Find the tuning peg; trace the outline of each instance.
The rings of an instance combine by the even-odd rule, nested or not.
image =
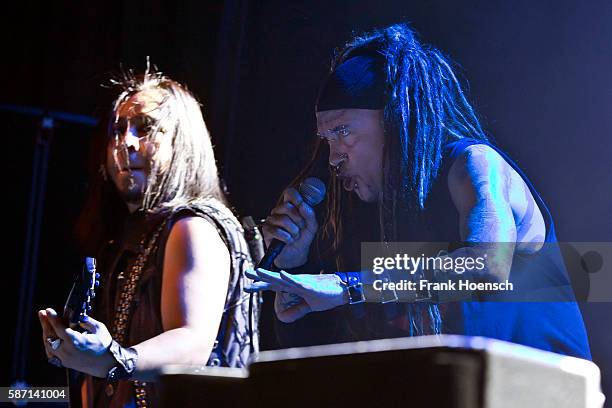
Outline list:
[[[95,298],[96,294],[97,293],[93,290],[90,290],[90,296],[92,299]]]
[[[91,305],[87,305],[87,310],[89,313],[92,309],[92,306]]]
[[[95,287],[98,287],[100,283],[97,279],[95,282]]]
[[[100,277],[100,273],[96,273],[95,276],[96,279],[99,279]]]

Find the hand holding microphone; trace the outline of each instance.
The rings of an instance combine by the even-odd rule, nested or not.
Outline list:
[[[328,310],[347,303],[348,299],[346,290],[340,278],[335,274],[305,274],[291,275],[283,271],[279,272],[270,271],[273,264],[282,269],[287,269],[301,266],[307,262],[309,250],[318,228],[313,208],[323,200],[325,193],[325,186],[321,180],[314,178],[307,178],[298,189],[290,188],[283,193],[283,203],[274,208],[262,228],[268,248],[256,270],[246,272],[247,276],[255,281],[251,286],[245,289],[248,293],[264,290],[276,291],[275,302],[275,312],[280,321],[290,323],[311,312]]]
[[[289,188],[283,192],[283,202],[272,210],[271,215],[267,217],[262,229],[267,248],[266,254],[258,266],[265,269],[271,269],[273,262],[278,268],[285,269],[299,267],[307,262],[310,246],[318,230],[318,226],[313,207],[323,200],[326,190],[324,183],[319,179],[311,177],[300,184],[299,189]]]

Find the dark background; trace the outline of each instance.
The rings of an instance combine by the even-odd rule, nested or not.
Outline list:
[[[112,1],[103,2],[59,2],[42,5],[27,5],[5,11],[2,38],[3,57],[0,102],[99,116],[106,108],[100,84],[121,64],[143,70],[147,54],[163,72],[187,84],[200,97],[222,173],[231,192],[230,199],[239,213],[264,218],[280,193],[307,159],[315,128],[313,105],[318,86],[327,71],[334,48],[343,44],[353,32],[400,21],[410,21],[423,40],[445,51],[462,66],[462,74],[469,79],[469,92],[489,134],[515,159],[536,185],[555,217],[559,241],[612,241],[612,101],[612,3],[607,0],[573,1],[363,1],[182,1]],[[87,145],[93,129],[80,125],[59,123],[52,145],[34,310],[44,305],[61,306],[79,258],[72,242],[71,226],[83,200],[86,184]],[[2,366],[10,368],[19,276],[22,265],[26,210],[37,118],[0,111],[4,158],[5,190],[5,263],[0,295],[10,306],[4,320]],[[581,304],[595,361],[603,371],[604,390],[612,394],[612,333],[609,303]],[[61,384],[65,379],[45,363],[37,321],[32,321],[28,382],[38,385]],[[0,385],[12,382],[9,369],[3,370]],[[273,348],[273,340],[267,336],[263,344]]]

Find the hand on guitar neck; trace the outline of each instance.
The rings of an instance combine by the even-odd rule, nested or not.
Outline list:
[[[60,317],[54,309],[50,308],[39,310],[38,315],[42,328],[43,342],[49,362],[55,366],[68,368],[98,377],[105,377],[110,369],[116,364],[108,349],[112,341],[111,334],[104,324],[90,317],[88,313],[91,309],[91,300],[95,295],[98,275],[96,269],[94,258],[86,258],[85,264],[81,273],[77,276],[65,306],[63,317]]]

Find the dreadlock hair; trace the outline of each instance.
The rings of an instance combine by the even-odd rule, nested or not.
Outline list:
[[[398,229],[395,223],[398,208],[420,211],[425,208],[427,198],[441,165],[444,145],[452,140],[467,137],[480,140],[487,140],[474,110],[468,101],[452,68],[452,62],[437,49],[419,42],[416,33],[406,24],[398,24],[353,38],[337,56],[332,63],[332,71],[350,57],[366,53],[377,53],[385,57],[385,66],[387,102],[384,108],[384,123],[385,139],[384,188],[381,205],[382,227],[385,240],[398,240]]]
[[[469,102],[453,69],[453,63],[438,49],[420,42],[415,32],[406,24],[396,24],[354,37],[336,55],[331,64],[331,72],[349,58],[359,55],[379,55],[384,58],[385,92],[384,120],[383,189],[379,204],[379,217],[381,240],[385,242],[401,240],[401,227],[399,223],[405,213],[416,217],[426,208],[428,196],[439,172],[442,163],[444,146],[451,141],[466,137],[483,141],[487,139],[474,109]],[[335,258],[337,267],[342,270],[343,241],[350,214],[353,197],[343,190],[341,183],[331,171],[328,191],[326,219],[322,227],[322,238],[331,242],[330,252]],[[312,171],[321,160],[320,156],[326,151],[325,144],[318,140],[312,160],[297,178],[298,182]],[[427,305],[433,333],[439,333],[441,324],[439,312],[436,305]],[[411,313],[411,332],[422,332],[421,312]],[[415,305],[413,309],[421,308]]]

